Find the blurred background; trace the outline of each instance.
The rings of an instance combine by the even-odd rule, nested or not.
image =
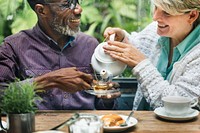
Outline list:
[[[120,27],[125,29],[130,32],[131,31],[138,31],[146,25],[151,22],[150,3],[148,0],[82,0],[81,5],[83,9],[82,17],[81,19],[82,23],[81,27],[82,31],[97,38],[100,41],[104,40],[102,34],[106,27],[110,26],[115,27]],[[3,38],[7,36],[18,32],[21,30],[30,28],[34,26],[37,21],[36,16],[29,6],[26,0],[0,0],[0,42],[2,42]]]

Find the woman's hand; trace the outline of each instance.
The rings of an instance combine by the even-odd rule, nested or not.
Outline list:
[[[123,41],[124,37],[125,39],[125,34],[123,30],[119,28],[115,28],[109,27],[107,29],[106,27],[106,31],[105,29],[103,36],[104,35],[105,38],[109,38],[111,36],[109,35],[115,34],[115,41],[121,41],[119,42]]]
[[[106,45],[103,47],[105,51],[105,53],[109,54],[109,55],[115,59],[120,61],[126,64],[131,67],[134,67],[139,63],[145,59],[146,59],[145,55],[142,53],[136,48],[130,44],[114,41],[108,41],[108,45]]]

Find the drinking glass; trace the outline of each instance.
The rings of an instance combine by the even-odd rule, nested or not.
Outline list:
[[[75,122],[68,126],[69,132],[70,133],[103,133],[103,123],[97,115],[84,113],[79,115],[81,116],[78,118],[77,119]]]

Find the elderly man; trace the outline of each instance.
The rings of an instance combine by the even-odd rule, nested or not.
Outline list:
[[[81,109],[112,109],[116,108],[116,101],[114,98],[106,99],[100,99],[83,91],[89,88],[93,79],[91,75],[92,71],[90,65],[91,57],[98,43],[96,39],[80,32],[80,19],[82,10],[78,0],[28,0],[28,2],[38,17],[38,21],[36,25],[33,29],[25,30],[13,35],[6,37],[0,49],[0,78],[1,86],[3,86],[7,83],[12,82],[17,78],[24,82],[36,83],[38,88],[35,88],[45,90],[38,93],[43,99],[42,101],[37,103],[39,109],[44,110]]]

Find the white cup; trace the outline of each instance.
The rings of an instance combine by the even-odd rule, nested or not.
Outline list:
[[[179,116],[184,115],[189,113],[190,110],[191,112],[191,107],[193,107],[197,105],[198,103],[198,98],[192,98],[194,99],[190,98],[181,96],[166,96],[168,97],[163,97],[162,100],[164,105],[164,109],[167,114],[175,116]]]

